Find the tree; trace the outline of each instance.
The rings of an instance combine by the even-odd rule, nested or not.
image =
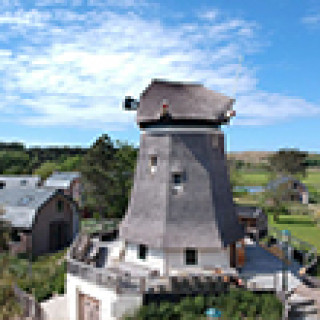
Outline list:
[[[286,175],[293,176],[301,174],[304,177],[306,173],[306,160],[309,155],[305,152],[301,151],[297,149],[281,149],[269,158],[269,163],[270,169],[278,175]]]
[[[10,224],[3,219],[1,217],[4,213],[4,209],[0,208],[0,319],[7,320],[11,319],[15,316],[20,314],[21,310],[15,296],[13,289],[14,279],[12,275],[9,270],[10,261],[9,256],[7,252],[10,238]]]
[[[112,169],[114,174],[114,182],[113,190],[114,192],[113,197],[112,210],[111,212],[112,216],[119,218],[123,217],[124,214],[128,205],[128,202],[133,181],[134,170],[137,156],[137,150],[131,145],[116,140],[116,152],[114,156]]]
[[[4,210],[1,206],[0,208],[0,253],[3,252],[7,251],[8,249],[10,237],[10,225],[7,221],[3,219],[4,211]]]
[[[289,189],[287,184],[280,184],[277,186],[268,188],[262,193],[261,198],[261,206],[266,210],[272,214],[273,214],[273,218],[276,223],[277,221],[278,223],[280,214],[287,214],[289,213],[288,208],[288,204],[285,199],[287,199],[290,197],[289,192],[290,194],[290,189]]]
[[[112,171],[114,156],[116,151],[112,142],[108,135],[105,134],[100,137],[97,140],[88,151],[83,160],[80,170],[82,175],[84,186],[86,202],[85,204],[92,210],[98,210],[101,217],[110,215],[111,204],[113,200],[114,175]]]
[[[129,144],[118,141],[114,144],[106,134],[99,138],[89,150],[82,163],[81,170],[84,181],[86,206],[93,211],[98,211],[101,217],[114,217],[119,218],[123,216],[127,207],[129,194],[132,184],[134,168],[137,154],[137,150]]]

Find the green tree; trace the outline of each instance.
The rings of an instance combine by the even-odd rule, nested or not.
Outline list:
[[[134,170],[137,156],[137,150],[131,145],[116,140],[116,151],[114,155],[112,170],[114,174],[113,179],[113,191],[114,193],[112,197],[113,198],[111,215],[115,217],[121,217],[124,215],[128,205],[128,202],[133,181]]]
[[[42,163],[40,167],[34,171],[34,174],[41,176],[42,179],[46,179],[47,178],[55,171],[59,171],[60,166],[59,165],[58,163],[51,161],[47,161],[43,163]]]
[[[114,192],[114,181],[113,164],[115,153],[116,151],[112,142],[108,135],[105,134],[100,137],[97,140],[88,151],[83,160],[80,170],[81,171],[84,185],[86,204],[91,210],[98,210],[101,217],[106,217],[111,215]]]
[[[271,171],[275,172],[276,174],[294,176],[299,175],[306,176],[306,162],[308,155],[308,153],[301,151],[297,149],[281,149],[269,158],[269,164]]]
[[[82,162],[81,170],[84,182],[85,192],[86,204],[91,210],[99,212],[100,217],[117,218],[122,217],[125,212],[128,202],[129,195],[132,184],[134,168],[137,154],[137,150],[129,144],[118,141],[114,144],[107,135],[102,135],[88,151]]]
[[[289,189],[287,184],[279,184],[278,186],[269,188],[264,191],[261,196],[260,203],[261,207],[263,207],[266,211],[270,212],[273,216],[274,221],[277,222],[279,221],[279,216],[282,214],[287,214],[289,213],[288,208],[288,203],[283,199],[287,199],[290,195],[290,189]]]
[[[8,249],[8,245],[10,238],[10,229],[11,231],[10,225],[7,221],[3,219],[4,211],[4,210],[1,206],[0,209],[0,253],[2,252],[6,252]]]
[[[8,248],[8,244],[10,237],[10,224],[3,219],[1,217],[4,213],[4,210],[0,208],[0,313],[0,319],[7,320],[12,319],[12,317],[20,314],[21,310],[14,294],[13,288],[14,280],[12,275],[9,270],[10,258],[7,252]]]
[[[27,173],[27,168],[30,160],[28,154],[27,154],[23,151],[0,151],[0,174],[20,174]]]

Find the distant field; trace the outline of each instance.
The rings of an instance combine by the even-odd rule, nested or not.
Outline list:
[[[267,171],[241,170],[239,172],[240,174],[239,185],[244,186],[264,186],[268,184],[270,177],[268,172]],[[306,177],[302,181],[308,186],[313,186],[318,189],[320,190],[320,170],[309,170]]]
[[[317,247],[318,254],[320,254],[320,228],[315,225],[310,217],[306,216],[280,216],[279,222],[275,223],[273,220],[273,216],[269,215],[269,224],[281,230],[287,229],[291,231],[292,235]]]
[[[269,178],[269,174],[268,172],[260,171],[249,171],[241,170],[240,173],[240,185],[245,186],[265,186],[268,182]]]
[[[311,186],[309,185],[316,187],[318,189],[320,189],[320,171],[312,170],[311,172],[311,169],[308,173],[307,177],[304,179],[303,180],[303,181],[306,185]]]

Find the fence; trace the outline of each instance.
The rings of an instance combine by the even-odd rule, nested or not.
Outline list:
[[[103,219],[99,220],[91,219],[84,219],[81,223],[81,231],[88,233],[93,233],[107,231],[111,230],[117,227],[119,223],[122,220],[118,219]]]
[[[301,253],[302,257],[302,264],[306,270],[307,271],[314,266],[317,262],[317,248],[306,242],[301,240],[295,236],[291,236],[290,245],[293,248],[297,251]],[[268,237],[272,237],[276,239],[277,243],[281,243],[281,235],[282,231],[274,227],[270,226],[268,228]]]
[[[73,259],[69,258],[67,262],[67,273],[77,276],[90,282],[94,283],[103,287],[115,290],[118,293],[137,293],[145,291],[144,278],[140,277],[129,277],[128,275],[122,274],[110,268],[108,269],[100,269],[95,267]]]
[[[13,288],[14,292],[19,304],[22,309],[22,316],[25,318],[29,317],[34,320],[45,320],[45,317],[42,309],[40,304],[37,302],[33,296],[22,290],[16,285],[14,285]]]

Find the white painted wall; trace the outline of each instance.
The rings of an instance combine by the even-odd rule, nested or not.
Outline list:
[[[79,308],[78,301],[79,293],[87,294],[91,297],[100,301],[100,320],[118,320],[126,313],[132,313],[142,305],[142,295],[138,294],[134,295],[133,294],[127,295],[118,295],[112,290],[90,283],[85,280],[71,274],[67,274],[67,294],[68,304],[69,320],[78,320],[79,314]]]
[[[194,266],[189,266],[185,265],[185,256],[183,250],[175,250],[177,251],[171,250],[166,253],[167,259],[168,269],[178,269],[182,268],[189,269],[197,269],[207,267],[226,268],[230,268],[230,257],[229,248],[223,249],[217,249],[211,248],[213,249],[198,250],[198,264]]]
[[[185,265],[185,258],[183,250],[167,250],[165,254],[162,250],[158,249],[148,248],[148,254],[146,260],[140,260],[138,257],[138,245],[130,243],[126,245],[125,258],[125,262],[135,263],[142,266],[148,267],[154,270],[159,270],[160,275],[166,274],[166,271],[170,272],[171,269],[197,269],[207,267],[226,268],[230,268],[230,257],[229,248],[223,249],[210,248],[203,250],[200,249],[198,252],[198,264],[194,266],[189,266]]]
[[[125,262],[135,263],[139,265],[147,267],[153,270],[158,270],[162,276],[164,272],[165,263],[164,258],[164,254],[163,250],[148,247],[148,251],[147,256],[145,260],[142,260],[138,258],[138,244],[128,243],[126,244],[125,257]]]

